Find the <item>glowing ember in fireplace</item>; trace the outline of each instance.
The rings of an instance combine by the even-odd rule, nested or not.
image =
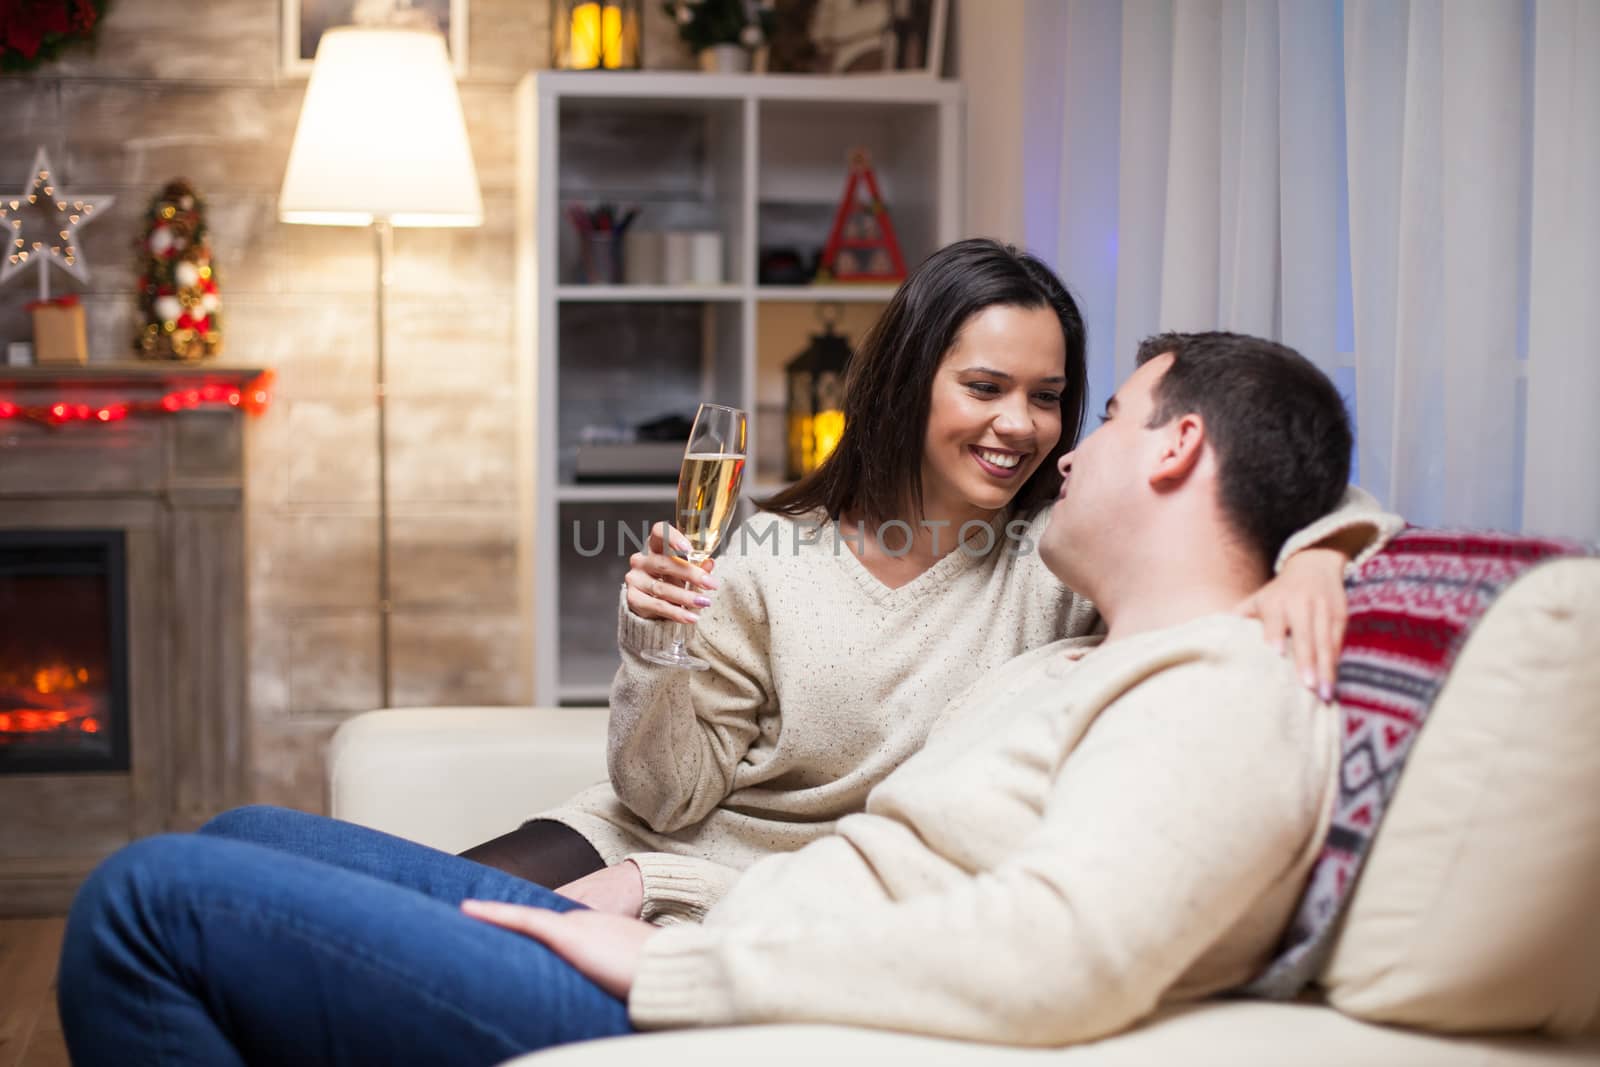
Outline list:
[[[100,733],[103,684],[95,679],[88,668],[52,664],[43,666],[8,670],[0,669],[0,747],[6,746],[26,735],[52,734],[59,735]]]
[[[53,692],[75,689],[88,682],[88,668],[79,667],[75,670],[59,666],[52,666],[37,670],[34,674],[33,686],[41,694],[49,694]]]

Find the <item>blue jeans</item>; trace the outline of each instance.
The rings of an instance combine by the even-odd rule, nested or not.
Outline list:
[[[257,806],[224,813],[193,835],[162,835],[131,844],[103,862],[81,888],[68,918],[58,983],[59,1008],[72,1061],[77,1067],[193,1064],[214,1067],[242,1064],[488,1065],[553,1044],[631,1033],[625,1006],[534,940],[462,915],[457,905],[468,896],[567,911],[580,906],[548,890],[494,869],[363,827],[289,810]]]

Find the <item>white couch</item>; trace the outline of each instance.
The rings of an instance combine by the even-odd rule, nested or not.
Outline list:
[[[712,1067],[813,1067],[820,1063],[915,1063],[928,1067],[1008,1067],[1047,1063],[1064,1067],[1143,1067],[1173,1063],[1222,1067],[1435,1067],[1553,1067],[1557,1064],[1600,1064],[1600,1037],[1562,1043],[1543,1036],[1449,1037],[1362,1022],[1317,1003],[1278,1004],[1237,1000],[1210,1002],[1167,1011],[1130,1033],[1089,1045],[1044,1051],[978,1045],[832,1026],[764,1026],[647,1034],[567,1046],[516,1060],[518,1067],[598,1067],[690,1063]],[[594,708],[469,707],[374,711],[355,718],[338,730],[330,752],[332,814],[454,852],[507,831],[525,817],[604,777],[605,711]]]

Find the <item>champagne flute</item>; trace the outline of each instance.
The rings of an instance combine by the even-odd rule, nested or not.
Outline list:
[[[697,567],[712,556],[733,520],[745,463],[747,419],[744,410],[705,402],[700,406],[686,447],[678,484],[677,527],[689,544],[688,561]],[[675,624],[674,640],[668,648],[643,652],[643,659],[660,665],[692,670],[708,670],[710,663],[687,652],[685,645],[687,630],[685,624]]]

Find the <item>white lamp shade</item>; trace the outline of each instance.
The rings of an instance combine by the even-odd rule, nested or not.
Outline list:
[[[396,28],[343,27],[330,30],[321,38],[292,144],[279,199],[279,218],[286,222],[331,225],[368,225],[383,219],[395,226],[474,226],[482,223],[482,202],[455,81],[442,36],[427,31]]]

